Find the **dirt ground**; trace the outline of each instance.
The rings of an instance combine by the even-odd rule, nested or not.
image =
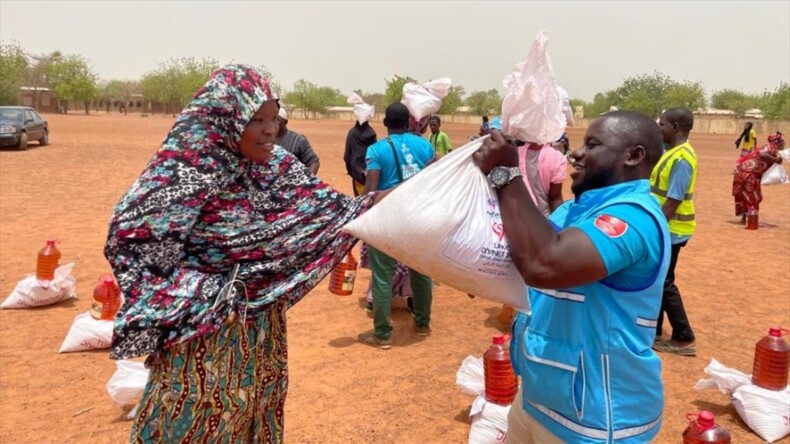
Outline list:
[[[34,271],[37,252],[49,237],[61,240],[62,263],[75,262],[79,299],[39,309],[0,311],[0,441],[10,443],[119,443],[127,439],[131,423],[123,419],[125,412],[110,399],[104,386],[116,368],[105,351],[62,354],[56,353],[75,316],[89,309],[92,288],[98,276],[110,270],[102,254],[111,209],[142,169],[173,123],[171,117],[103,114],[95,115],[49,115],[52,145],[21,152],[7,149],[0,152],[0,298],[8,295],[18,281]],[[328,293],[326,280],[288,314],[290,386],[286,408],[286,439],[293,443],[466,443],[470,398],[455,386],[455,373],[466,355],[480,356],[503,326],[495,320],[499,305],[480,299],[471,300],[444,284],[435,289],[433,335],[421,341],[412,331],[409,315],[401,301],[393,308],[394,348],[384,352],[357,344],[355,335],[373,327],[363,308],[370,272],[360,271],[353,296],[339,297]],[[709,408],[732,435],[734,444],[761,442],[739,418],[726,396],[714,390],[696,392],[693,387],[712,358],[750,374],[754,345],[773,324],[790,325],[790,186],[766,188],[759,231],[745,231],[733,215],[730,172],[737,155],[732,143],[736,136],[693,134],[692,142],[699,154],[700,168],[695,199],[700,229],[681,255],[677,275],[691,321],[698,337],[698,357],[662,356],[666,399],[664,425],[657,442],[678,442],[686,424],[685,413]],[[293,121],[290,128],[306,134],[323,161],[318,175],[348,194],[351,190],[341,157],[349,121]],[[463,144],[477,125],[443,125],[456,146]],[[582,129],[569,132],[574,147],[580,144]],[[376,124],[378,135],[384,134],[383,126]]]

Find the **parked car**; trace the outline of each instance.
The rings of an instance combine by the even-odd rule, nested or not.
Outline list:
[[[0,106],[0,146],[13,146],[21,150],[27,149],[29,141],[38,141],[39,145],[44,146],[48,144],[48,137],[49,133],[47,121],[40,116],[32,107],[10,106]]]

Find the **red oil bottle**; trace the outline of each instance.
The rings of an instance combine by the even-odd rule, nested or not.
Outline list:
[[[731,438],[728,432],[722,427],[716,424],[714,415],[710,411],[704,410],[697,414],[689,412],[686,416],[690,423],[683,433],[683,444],[731,444]]]
[[[769,334],[756,343],[753,367],[752,382],[758,386],[770,390],[784,390],[788,383],[788,371],[790,368],[790,346],[782,337],[782,332],[788,331],[776,326],[769,328]]]
[[[493,337],[492,344],[483,356],[484,366],[485,392],[485,399],[490,402],[502,405],[510,405],[516,396],[518,388],[518,381],[511,364],[509,353],[509,349],[506,343],[510,336],[500,334]]]
[[[330,292],[337,295],[344,296],[353,295],[353,290],[357,267],[357,262],[352,253],[350,251],[346,256],[333,270],[330,277],[329,288]]]
[[[747,221],[746,230],[758,230],[759,223],[759,219],[757,210],[753,208],[750,208],[746,215]]]
[[[47,240],[45,246],[38,253],[36,271],[36,279],[43,281],[50,281],[54,279],[54,274],[55,270],[58,266],[61,255],[60,251],[56,247],[56,240]]]
[[[91,314],[94,319],[101,320],[113,320],[120,307],[121,299],[121,292],[114,279],[110,273],[102,276],[94,289],[93,295],[94,299],[91,310]]]

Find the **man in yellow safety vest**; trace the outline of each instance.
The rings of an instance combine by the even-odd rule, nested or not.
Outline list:
[[[693,115],[687,108],[672,108],[665,111],[659,119],[659,126],[668,148],[654,168],[651,177],[651,191],[661,204],[663,212],[668,221],[672,246],[670,263],[664,286],[661,308],[656,326],[657,334],[653,347],[656,351],[688,356],[696,355],[695,336],[687,317],[679,289],[675,283],[675,270],[680,249],[686,245],[696,228],[695,214],[693,198],[697,173],[697,155],[687,139],[693,126]],[[672,328],[672,335],[670,340],[661,340],[664,312]]]

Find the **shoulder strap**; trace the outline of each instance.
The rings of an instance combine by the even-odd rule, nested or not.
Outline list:
[[[391,147],[395,163],[397,175],[399,179],[399,183],[403,183],[403,176],[400,164],[398,155],[397,154],[396,148],[389,136],[385,139]]]

